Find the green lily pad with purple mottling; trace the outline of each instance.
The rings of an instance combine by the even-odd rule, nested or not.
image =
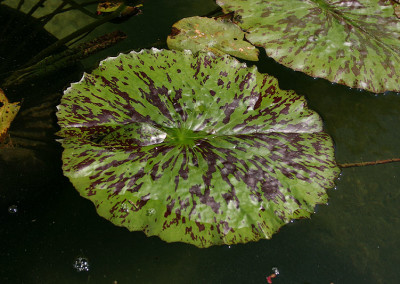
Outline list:
[[[221,6],[226,13],[234,11],[240,27],[247,32],[246,38],[254,45],[264,47],[268,56],[272,57],[278,62],[288,67],[305,73],[314,77],[319,77],[355,88],[361,88],[377,93],[388,91],[400,91],[400,22],[394,15],[394,9],[390,1],[372,0],[345,0],[341,1],[325,0],[288,0],[284,1],[268,0],[217,0],[217,4]]]
[[[245,33],[235,24],[228,20],[202,17],[189,17],[181,20],[174,24],[172,28],[172,32],[168,37],[167,42],[169,49],[184,50],[190,50],[194,52],[202,51],[206,52],[210,51],[216,55],[220,55],[229,54],[245,60],[258,61],[258,49],[248,42],[244,40]]]
[[[331,138],[322,131],[322,122],[318,114],[306,107],[305,99],[292,91],[280,90],[276,78],[259,73],[255,67],[250,68],[229,56],[217,57],[212,54],[159,50],[153,49],[125,54],[104,60],[99,67],[66,90],[57,111],[63,154],[63,170],[80,194],[94,203],[99,214],[119,226],[124,226],[133,231],[144,231],[148,236],[156,235],[168,242],[186,242],[201,247],[213,245],[242,243],[271,237],[279,228],[291,220],[310,216],[316,204],[327,203],[326,189],[332,187],[339,171],[334,160],[334,152]]]

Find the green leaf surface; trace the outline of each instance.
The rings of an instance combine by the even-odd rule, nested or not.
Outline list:
[[[133,231],[142,230],[149,236],[156,235],[169,242],[180,241],[203,247],[218,244],[232,244],[268,238],[282,226],[293,219],[309,217],[315,205],[327,202],[326,189],[332,187],[339,170],[334,160],[333,146],[330,137],[322,131],[322,122],[317,113],[308,109],[304,98],[291,91],[280,90],[276,79],[268,75],[259,73],[255,67],[249,68],[229,56],[216,57],[212,54],[159,50],[154,49],[124,54],[104,60],[99,67],[66,90],[57,111],[64,150],[62,159],[64,172],[82,196],[93,201],[99,214],[119,226],[124,226]]]
[[[172,28],[172,32],[170,36],[168,36],[167,42],[169,49],[184,50],[191,50],[192,52],[205,51],[205,52],[210,51],[217,55],[229,54],[246,60],[254,61],[258,61],[258,49],[248,42],[244,40],[245,33],[235,24],[226,20],[201,17],[191,17],[189,18],[185,18],[174,24]]]
[[[269,0],[217,0],[217,4],[221,6],[226,13],[234,11],[240,27],[248,32],[247,39],[255,45],[264,47],[268,56],[273,58],[280,63],[295,70],[301,71],[311,76],[324,78],[334,82],[379,93],[386,91],[400,91],[400,22],[394,15],[393,7],[390,1],[374,0],[345,0],[341,1],[325,0],[289,0],[285,1]]]

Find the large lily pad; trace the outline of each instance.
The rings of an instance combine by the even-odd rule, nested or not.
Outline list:
[[[338,172],[334,159],[332,140],[322,129],[322,122],[317,113],[308,109],[304,99],[293,92],[280,90],[276,79],[268,75],[258,73],[255,67],[249,68],[229,56],[218,57],[204,53],[194,56],[191,52],[163,51],[152,49],[137,53],[133,52],[104,60],[99,67],[66,90],[57,113],[63,145],[63,171],[82,196],[93,201],[99,214],[117,225],[126,227],[130,230],[142,230],[148,235],[157,235],[168,242],[181,241],[204,247],[216,244],[231,244],[269,238],[283,225],[293,219],[309,217],[315,205],[327,201],[326,188],[332,187]]]
[[[345,0],[341,1],[325,0],[288,0],[284,1],[262,0],[217,0],[218,4],[227,12],[235,12],[240,19],[238,25],[248,32],[247,39],[255,45],[264,47],[268,55],[284,65],[296,70],[304,72],[311,76],[325,78],[331,81],[357,88],[361,88],[378,93],[389,90],[400,91],[400,22],[394,15],[394,11],[390,1],[370,0]]]
[[[191,50],[192,52],[205,51],[205,52],[210,51],[217,55],[229,54],[244,59],[254,61],[258,61],[258,49],[248,42],[244,40],[245,33],[235,24],[230,21],[223,19],[219,19],[200,17],[191,17],[189,18],[184,18],[173,25],[171,35],[168,36],[167,42],[169,49],[184,50]]]

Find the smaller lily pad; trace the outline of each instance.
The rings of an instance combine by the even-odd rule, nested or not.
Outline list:
[[[279,63],[294,70],[303,72],[313,77],[323,78],[336,83],[377,93],[383,93],[387,91],[400,92],[400,21],[394,16],[395,12],[391,1],[371,0],[345,0],[341,1],[323,0],[314,0],[310,1],[296,0],[279,1],[273,0],[217,0],[216,3],[222,8],[224,13],[234,13],[234,18],[240,28],[246,31],[246,39],[253,44],[264,48],[267,55]]]
[[[9,128],[11,123],[14,119],[18,112],[20,108],[20,104],[19,102],[15,103],[10,103],[2,90],[3,89],[0,89],[0,142],[2,142]]]
[[[210,51],[219,56],[226,54],[232,55],[239,58],[252,61],[258,61],[258,56],[259,52],[257,48],[248,42],[244,40],[245,33],[235,24],[229,21],[221,19],[198,17],[196,16],[182,19],[173,25],[171,35],[168,36],[167,42],[169,49],[183,50],[187,49],[193,52],[204,51]]]

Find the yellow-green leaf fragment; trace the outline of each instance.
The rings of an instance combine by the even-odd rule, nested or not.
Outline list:
[[[251,61],[258,61],[258,49],[248,42],[244,40],[245,33],[235,24],[227,20],[202,17],[196,17],[184,18],[173,25],[171,35],[168,37],[167,42],[169,49],[183,50],[187,49],[193,52],[204,51],[210,51],[217,55],[229,54],[239,58]]]
[[[2,142],[4,138],[5,139],[6,135],[11,123],[14,119],[18,112],[20,108],[20,104],[19,102],[15,103],[9,103],[9,102],[2,89],[0,89],[0,142]]]

